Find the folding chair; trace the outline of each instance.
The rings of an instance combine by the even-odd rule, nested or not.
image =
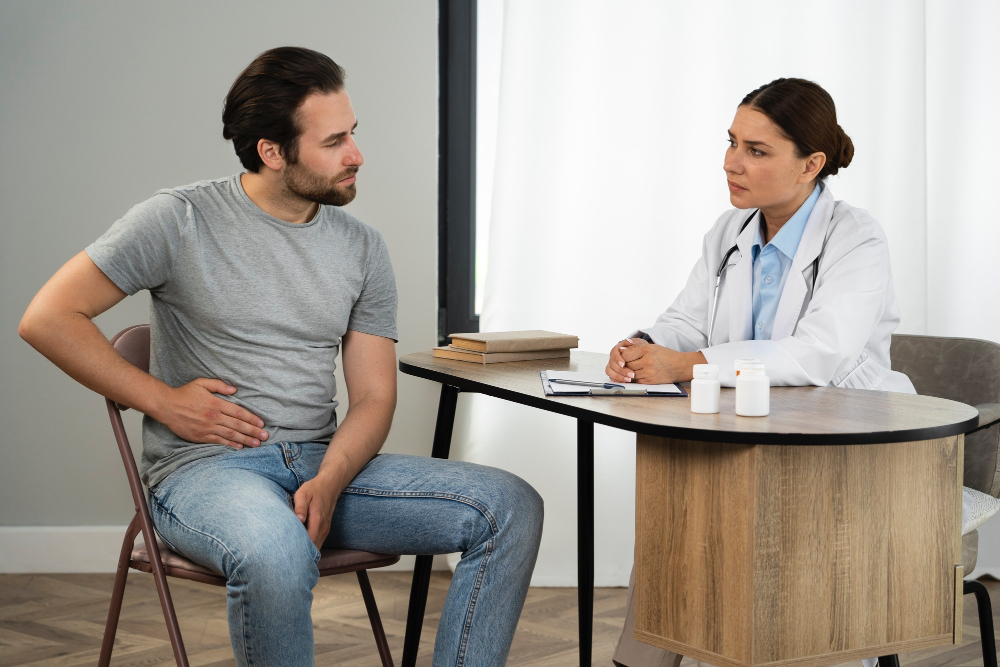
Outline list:
[[[112,426],[128,479],[135,507],[135,513],[127,529],[121,550],[98,667],[109,667],[129,568],[153,574],[176,663],[180,667],[189,666],[167,581],[167,575],[224,587],[227,581],[224,577],[181,556],[156,538],[146,499],[120,412],[129,408],[107,399],[107,406]],[[383,667],[392,667],[393,663],[366,570],[390,565],[399,561],[400,556],[349,550],[323,549],[318,566],[320,576],[356,572]],[[136,325],[121,331],[111,341],[116,350],[133,365],[148,372],[150,349],[150,325]],[[135,538],[141,532],[145,542],[134,543]]]

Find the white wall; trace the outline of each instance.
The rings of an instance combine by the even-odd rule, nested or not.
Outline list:
[[[0,9],[0,275],[0,523],[0,542],[18,526],[122,525],[129,520],[133,507],[102,399],[66,377],[16,336],[17,323],[32,296],[59,266],[102,233],[130,207],[161,188],[230,175],[242,169],[230,145],[221,138],[221,104],[235,76],[261,51],[279,45],[301,45],[324,52],[347,69],[347,85],[360,121],[356,139],[366,159],[350,211],[382,232],[391,252],[399,288],[399,355],[432,347],[436,338],[437,123],[437,4],[434,0],[390,1],[298,0],[280,3],[251,0],[150,2],[1,0]],[[429,454],[439,386],[402,375],[398,411],[385,451]],[[97,320],[108,336],[129,324],[149,321],[145,294],[127,300]],[[135,413],[127,413],[134,446],[140,443]]]

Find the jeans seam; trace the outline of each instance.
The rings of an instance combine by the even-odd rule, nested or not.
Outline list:
[[[209,541],[216,544],[226,552],[235,563],[237,560],[235,556],[222,541],[211,535],[188,525],[177,517],[174,513],[162,505],[158,500],[154,498],[154,502],[161,511],[175,521],[182,527],[192,532],[203,536],[209,539]],[[249,635],[245,611],[247,604],[240,604],[241,623],[243,631],[243,650],[247,666],[253,664],[249,654],[249,644],[248,639]],[[233,569],[234,573],[238,571],[244,562],[241,560]]]
[[[499,531],[497,523],[491,512],[480,502],[472,498],[458,494],[439,492],[424,492],[380,490],[349,486],[344,489],[344,493],[382,497],[405,498],[427,498],[453,500],[469,505],[481,513],[487,520],[490,526],[492,538],[486,541],[487,549],[476,577],[463,625],[463,631],[456,663],[456,667],[462,667],[464,663],[473,617],[486,568],[489,563],[493,550],[494,541]]]
[[[282,443],[283,457],[287,451],[286,461],[292,463],[298,460],[302,455],[302,448],[300,443],[284,442]]]
[[[459,494],[440,492],[389,491],[349,486],[344,489],[342,493],[351,493],[359,495],[366,495],[383,497],[412,498],[428,498],[454,500],[470,505],[482,513],[489,523],[494,536],[499,532],[499,528],[491,512],[481,503],[475,499]]]
[[[456,664],[456,667],[462,667],[464,664],[473,617],[478,597],[489,561],[493,551],[494,539],[487,540],[487,551],[480,566],[470,600],[466,615],[466,619],[463,626],[463,632]]]
[[[159,538],[172,550],[182,554],[182,551],[179,549],[165,537],[158,532],[154,523],[154,531]],[[149,501],[158,508],[165,513],[167,513],[163,506],[153,494],[151,489],[147,499]]]
[[[249,648],[251,642],[249,640],[251,633],[246,614],[247,607],[251,606],[251,602],[247,599],[249,594],[247,590],[243,590],[244,601],[240,606],[240,610],[243,632],[243,648],[246,664],[249,666],[254,664],[254,660],[251,659]],[[244,558],[233,570],[234,574],[239,571],[245,560]]]
[[[286,467],[295,477],[299,487],[303,485],[305,481],[296,468],[295,464],[302,456],[304,451],[300,444],[296,443],[290,443],[282,442],[281,445],[283,462]],[[294,506],[291,507],[294,511]]]
[[[161,504],[158,500],[154,500],[155,503],[162,512],[170,518],[178,523],[182,527],[192,532],[206,537],[209,541],[218,545],[236,562],[236,557],[221,540],[212,535],[188,525],[177,517],[173,512]],[[234,570],[238,569],[242,562],[241,560],[236,566]]]
[[[243,631],[243,642],[242,640],[245,663],[249,666],[255,663],[250,659],[249,647],[250,643],[248,639],[250,635],[249,629],[249,625],[246,614],[246,609],[248,605],[244,602],[240,607],[241,624]],[[242,594],[246,597],[246,591]]]

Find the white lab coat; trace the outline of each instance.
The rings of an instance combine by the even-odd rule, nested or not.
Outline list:
[[[753,341],[752,320],[752,246],[759,221],[757,217],[739,234],[739,229],[752,211],[736,209],[724,213],[704,238],[702,254],[680,295],[654,325],[632,334],[646,333],[654,343],[685,352],[701,350],[709,363],[718,365],[723,386],[735,385],[734,360],[753,357],[763,361],[772,386],[832,386],[916,393],[907,375],[890,370],[890,338],[901,319],[894,293],[887,242],[883,230],[867,211],[834,199],[825,184],[807,223],[780,297],[770,340]],[[666,653],[622,635],[614,659],[631,667],[665,664]],[[723,256],[735,243],[740,251],[729,259],[730,267],[723,276],[712,343],[709,347],[707,337],[717,272]],[[813,261],[820,256],[814,291],[813,287]],[[863,660],[864,667],[874,667],[877,658]]]
[[[735,386],[734,361],[741,358],[760,358],[773,386],[829,386],[916,393],[906,375],[890,370],[890,336],[901,320],[894,292],[887,241],[882,229],[868,212],[835,200],[825,184],[807,223],[780,297],[770,340],[752,340],[752,246],[759,220],[758,216],[737,236],[739,228],[752,211],[737,209],[724,213],[704,238],[702,256],[691,273],[684,289],[653,326],[639,330],[656,343],[682,352],[701,350],[709,363],[718,365],[723,386]],[[718,309],[711,347],[706,340],[718,268],[723,256],[735,244],[740,249],[730,259],[720,287]],[[813,261],[820,257],[813,294]]]

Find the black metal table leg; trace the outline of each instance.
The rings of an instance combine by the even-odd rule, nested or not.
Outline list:
[[[983,653],[984,667],[997,667],[997,660],[992,611],[992,607],[988,590],[982,583],[976,580],[964,580],[963,585],[963,594],[975,593],[980,625],[980,633]]]
[[[433,556],[429,555],[419,555],[416,559],[409,602],[402,660],[402,667],[415,667],[426,604]],[[449,455],[459,389],[449,385],[442,385],[431,456],[434,458],[447,459]]]
[[[577,429],[578,503],[578,598],[580,667],[591,667],[592,661],[593,607],[594,569],[594,422],[578,420]]]

